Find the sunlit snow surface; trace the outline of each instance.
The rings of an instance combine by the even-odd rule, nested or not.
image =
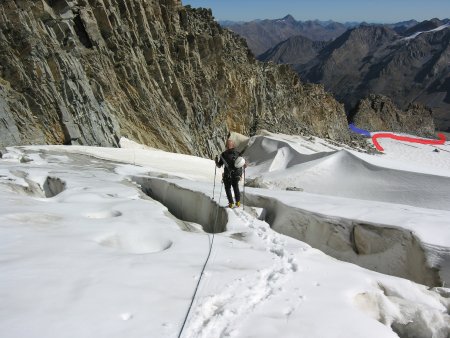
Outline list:
[[[404,38],[404,40],[409,40],[414,39],[418,36],[424,33],[435,32],[445,29],[450,27],[450,23],[449,23],[442,25],[437,27],[437,28],[431,30],[425,31],[423,31],[417,32],[409,36]]]
[[[146,196],[132,177],[160,177],[187,189],[209,196],[215,191],[215,201],[226,204],[218,170],[214,188],[214,163],[210,160],[158,151],[122,140],[123,149],[54,146],[10,148],[0,163],[0,337],[177,337],[186,313],[212,238],[195,225],[188,227],[169,214],[166,207]],[[228,217],[227,231],[215,235],[212,253],[182,337],[397,337],[396,332],[411,332],[421,337],[447,337],[449,330],[449,289],[433,289],[402,279],[370,271],[332,258],[302,242],[274,232],[266,223],[253,217],[253,212],[227,209]],[[266,147],[256,147],[256,138],[246,154],[251,165],[247,171],[248,178],[258,179],[270,189],[246,189],[261,192],[287,203],[327,215],[367,220],[407,227],[418,234],[428,243],[449,247],[449,209],[445,203],[450,187],[440,184],[450,174],[450,147],[447,143],[438,154],[429,146],[412,147],[388,140],[382,142],[386,155],[362,155],[316,139],[308,141],[300,137],[269,135]],[[371,194],[367,190],[386,183],[381,175],[375,179],[370,174],[382,171],[388,183],[394,187],[398,201],[386,201],[382,191]],[[436,202],[437,208],[398,192],[411,184]],[[289,186],[301,187],[305,192],[289,192],[282,190]],[[444,202],[433,191],[440,188]],[[353,169],[356,181],[347,181]],[[430,229],[422,229],[426,221]],[[434,186],[427,186],[429,178]]]

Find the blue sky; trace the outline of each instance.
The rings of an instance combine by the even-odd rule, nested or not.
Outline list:
[[[255,19],[271,19],[280,18],[288,14],[293,15],[296,20],[310,20],[314,19],[325,20],[332,20],[340,22],[351,21],[361,21],[383,23],[389,23],[412,19],[420,21],[436,17],[442,19],[450,17],[450,0],[350,0],[227,0],[182,0],[182,4],[194,7],[202,7],[211,8],[216,20],[249,21]]]

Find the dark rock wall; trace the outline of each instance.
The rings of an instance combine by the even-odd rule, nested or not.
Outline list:
[[[117,146],[121,135],[142,143],[167,150],[209,156],[223,146],[224,139],[230,130],[249,134],[261,128],[283,133],[308,133],[343,141],[348,140],[345,112],[342,106],[320,86],[302,84],[295,73],[287,67],[258,63],[254,58],[243,40],[230,31],[224,30],[214,21],[210,11],[183,7],[178,0],[37,0],[21,1],[3,0],[0,4],[0,145],[48,143]]]
[[[395,105],[392,100],[387,97],[380,95],[370,95],[369,97],[360,101],[357,106],[351,118],[355,125],[361,128],[371,131],[388,131],[409,133],[427,137],[435,136],[435,127],[431,110],[419,104],[410,104],[406,110],[402,110]]]

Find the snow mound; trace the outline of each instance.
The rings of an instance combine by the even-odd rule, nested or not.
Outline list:
[[[272,148],[267,147],[267,143],[263,140],[258,144],[254,144],[256,157],[265,154],[265,161],[258,163],[252,163],[256,166],[249,171],[248,177],[254,178],[253,186],[278,189],[301,188],[305,192],[351,198],[387,202],[398,204],[402,204],[433,209],[450,210],[450,178],[434,175],[399,170],[377,166],[367,162],[344,149],[334,153],[320,153],[313,155],[308,155],[297,153],[292,148],[288,148],[283,141],[270,140],[269,144]]]
[[[318,159],[327,156],[334,152],[305,153],[293,144],[284,141],[262,136],[258,136],[250,140],[248,149],[246,150],[245,154],[250,166],[248,171],[250,175],[254,175],[258,173],[275,171],[289,168],[296,165]]]

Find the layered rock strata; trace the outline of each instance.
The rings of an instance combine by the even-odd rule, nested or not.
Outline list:
[[[348,140],[345,112],[342,106],[320,86],[302,84],[295,73],[286,66],[277,66],[257,62],[242,39],[231,32],[223,29],[215,22],[209,10],[184,7],[176,0],[37,0],[21,1],[5,0],[0,3],[0,129],[0,146],[43,143],[117,146],[121,135],[142,143],[167,150],[211,157],[222,145],[230,129],[247,135],[261,128],[286,133],[308,133],[343,141]]]

